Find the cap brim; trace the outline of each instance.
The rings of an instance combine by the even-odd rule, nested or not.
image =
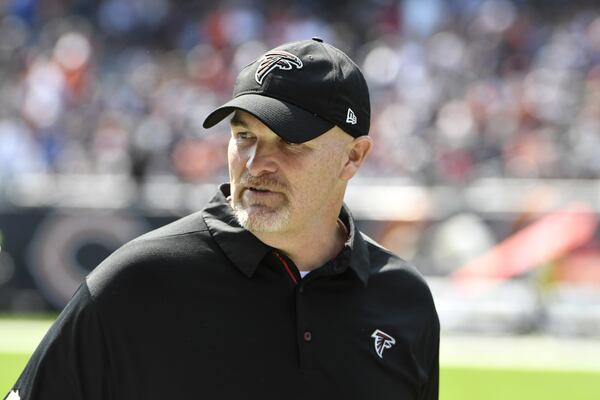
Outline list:
[[[302,143],[314,139],[332,128],[334,124],[293,104],[287,103],[281,100],[258,94],[244,94],[233,99],[212,112],[203,122],[203,128],[211,128],[236,110],[243,110],[253,115],[266,125],[274,132],[286,141],[293,143]]]

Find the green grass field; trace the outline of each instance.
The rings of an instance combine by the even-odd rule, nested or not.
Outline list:
[[[555,368],[532,368],[506,367],[455,365],[448,364],[442,359],[440,394],[440,400],[576,400],[600,400],[600,370],[589,371],[568,369],[562,370]],[[17,318],[0,318],[0,397],[7,393],[27,361],[31,352],[49,325],[49,319],[22,320]]]
[[[441,369],[440,400],[566,400],[595,400],[600,399],[600,373],[594,372],[558,371],[521,369],[489,368],[477,368],[455,367],[446,366]]]

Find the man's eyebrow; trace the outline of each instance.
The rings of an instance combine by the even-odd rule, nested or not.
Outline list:
[[[230,121],[230,125],[233,126],[243,127],[246,128],[248,127],[246,123],[240,119],[237,115],[234,115]]]

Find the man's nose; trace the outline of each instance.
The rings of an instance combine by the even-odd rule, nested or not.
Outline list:
[[[246,163],[246,167],[249,173],[254,176],[259,176],[266,173],[273,173],[277,171],[276,148],[268,143],[264,143],[258,142],[252,149]]]

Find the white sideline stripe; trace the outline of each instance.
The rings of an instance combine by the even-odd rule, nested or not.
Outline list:
[[[593,371],[600,373],[600,339],[584,339],[562,338],[543,336],[499,336],[449,335],[442,335],[440,349],[440,363],[442,367],[479,367],[554,370]],[[0,319],[0,352],[7,353],[31,353],[38,344],[51,325],[52,321],[42,320],[9,319],[5,320]]]
[[[584,339],[562,338],[543,336],[460,336],[442,335],[440,349],[440,362],[441,366],[472,367],[480,367],[574,371],[596,371],[600,374],[600,339]]]
[[[53,321],[45,320],[40,320],[10,319],[4,320],[0,319],[0,352],[7,353],[30,353],[35,349],[50,326]]]

